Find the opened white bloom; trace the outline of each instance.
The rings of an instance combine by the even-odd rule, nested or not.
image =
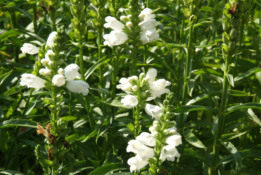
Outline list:
[[[105,29],[106,28],[110,28],[116,31],[122,31],[124,27],[124,25],[114,17],[108,16],[105,18],[105,21],[108,22],[104,24]]]
[[[120,89],[126,92],[130,92],[132,88],[132,84],[130,84],[127,78],[121,78],[119,82],[120,84],[115,87],[119,89]]]
[[[152,148],[148,147],[136,140],[131,140],[128,142],[127,151],[127,152],[131,152],[135,153],[141,157],[141,159],[145,160],[149,160],[148,159],[153,157],[154,155],[154,150]]]
[[[162,113],[162,108],[156,105],[152,105],[147,103],[145,107],[145,109],[146,113],[157,120],[159,120],[159,118]]]
[[[46,67],[41,69],[40,68],[39,73],[41,75],[45,75],[43,76],[47,75],[51,75],[51,70]]]
[[[36,88],[34,89],[38,90],[42,88],[46,86],[45,85],[46,81],[32,74],[25,73],[21,75],[21,80],[20,85],[23,86],[27,86],[29,88]]]
[[[46,43],[46,46],[50,46],[48,47],[51,48],[54,46],[54,40],[57,35],[57,32],[55,31],[50,33]]]
[[[110,47],[116,46],[120,45],[124,43],[128,40],[128,36],[124,31],[123,33],[124,24],[123,24],[115,18],[110,16],[109,16],[105,18],[106,23],[104,25],[105,28],[110,28],[114,30],[109,33],[110,34],[106,34],[102,37],[105,39],[104,44],[104,45],[108,45]]]
[[[38,53],[39,51],[39,49],[35,46],[29,43],[24,43],[22,47],[21,48],[22,53],[25,53],[33,55]]]
[[[141,35],[140,40],[141,40],[143,44],[145,44],[155,41],[159,39],[159,35],[156,30],[156,28],[153,29],[147,30],[146,30],[141,33]]]
[[[124,43],[128,40],[128,35],[125,33],[121,31],[119,31],[113,30],[115,31],[111,31],[110,34],[106,34],[102,37],[105,39],[104,44],[104,45],[108,45],[110,47],[116,46],[120,45]]]
[[[170,90],[165,88],[171,84],[170,82],[165,80],[166,79],[160,79],[155,81],[155,78],[157,74],[157,70],[156,69],[152,69],[147,72],[146,77],[149,81],[149,82],[151,97],[150,97],[146,100],[149,101],[155,99],[156,97],[160,97],[161,95],[166,93],[170,93]]]
[[[64,85],[65,83],[65,77],[62,75],[58,74],[56,75],[52,78],[52,82],[55,86],[60,87]]]
[[[168,146],[164,146],[162,150],[161,149],[160,159],[162,162],[166,160],[166,159],[170,161],[174,161],[175,159],[175,157],[180,157],[180,155],[178,151],[174,145],[166,145]]]
[[[123,105],[129,108],[130,108],[134,107],[138,105],[138,100],[136,96],[130,95],[126,95],[121,101],[122,104],[123,102]]]
[[[166,139],[166,142],[167,144],[177,146],[182,144],[182,142],[181,135],[177,134],[170,136]]]
[[[88,83],[83,81],[84,80],[71,80],[67,82],[66,87],[66,88],[72,92],[77,93],[79,93],[85,96],[89,93],[89,85]]]
[[[77,71],[81,68],[76,64],[71,64],[67,66],[66,68],[65,66],[64,73],[65,76],[67,81],[74,80],[76,78],[80,79],[81,77],[80,73]]]
[[[140,26],[143,31],[148,30],[153,30],[157,25],[157,21],[154,19],[150,19],[146,21],[138,24],[140,25]]]
[[[147,160],[143,160],[139,155],[136,155],[136,156],[129,159],[128,158],[128,162],[127,162],[130,167],[130,172],[133,173],[131,172],[136,172],[136,171],[141,169],[145,167],[149,162]]]
[[[142,132],[139,136],[136,137],[136,140],[145,145],[152,147],[156,145],[156,140],[151,134],[146,132]]]
[[[148,8],[146,8],[142,11],[141,12],[139,15],[139,19],[140,18],[144,21],[146,21],[150,19],[152,19],[156,17],[153,13],[152,15],[152,10]]]

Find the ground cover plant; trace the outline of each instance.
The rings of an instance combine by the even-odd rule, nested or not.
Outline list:
[[[261,40],[261,3],[257,0],[97,0],[1,0],[0,7],[0,174],[16,175],[21,174],[31,175],[46,174],[56,175],[60,174],[69,175],[79,174],[100,175],[110,174],[121,175],[261,175],[261,103]]]

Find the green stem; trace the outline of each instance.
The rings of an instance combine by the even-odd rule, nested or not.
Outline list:
[[[32,94],[34,89],[32,88],[31,87],[29,95],[26,101],[25,107],[23,113],[24,117],[25,115],[27,110],[31,97]]]
[[[81,79],[84,80],[84,70],[83,55],[83,42],[82,38],[80,38],[79,43],[79,59],[80,67]]]
[[[132,75],[136,75],[137,70],[136,69],[137,58],[136,57],[137,46],[136,45],[136,41],[133,42],[132,57],[131,55],[132,63],[132,72],[131,70]]]
[[[37,33],[37,9],[36,4],[33,4],[33,22],[34,28],[34,32]]]
[[[147,0],[146,3],[146,8],[149,8],[149,0]]]
[[[185,65],[185,72],[183,85],[182,96],[182,100],[181,98],[182,105],[185,105],[188,91],[188,84],[190,80],[190,76],[191,64],[190,64],[193,58],[192,50],[193,48],[192,42],[193,36],[193,26],[194,22],[193,18],[192,21],[190,23],[189,35],[189,39],[187,49],[187,53]],[[182,130],[184,118],[184,114],[180,114],[182,115],[179,118],[179,128],[181,128]]]
[[[218,124],[215,136],[214,136],[213,155],[214,159],[213,160],[213,166],[215,167],[211,167],[211,175],[216,175],[217,173],[217,165],[216,167],[219,157],[219,153],[221,144],[220,141],[221,135],[224,129],[225,119],[225,117],[226,113],[225,113],[227,98],[227,92],[229,85],[227,77],[228,72],[229,68],[229,60],[231,60],[231,54],[228,54],[228,56],[225,60],[225,68],[223,76],[223,82],[221,100],[218,115]]]
[[[10,12],[11,20],[11,27],[12,29],[16,29],[17,27],[16,17],[16,13],[14,12]],[[14,48],[14,59],[15,63],[18,63],[19,61],[19,49],[16,45]]]

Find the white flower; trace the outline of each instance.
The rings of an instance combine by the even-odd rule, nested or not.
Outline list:
[[[24,43],[22,47],[21,48],[22,53],[25,53],[33,55],[38,53],[39,51],[39,49],[35,46],[31,44],[27,43]]]
[[[36,88],[34,89],[38,90],[42,88],[45,87],[45,83],[46,81],[32,74],[25,73],[21,75],[21,80],[20,85],[23,86],[27,86],[29,88]]]
[[[129,143],[128,141],[127,152],[131,152],[135,153],[141,157],[141,159],[146,160],[153,157],[154,155],[154,150],[152,148],[148,147],[136,140],[130,140]]]
[[[151,97],[150,97],[146,100],[149,101],[155,99],[156,97],[160,97],[161,95],[166,93],[170,93],[170,90],[165,88],[171,84],[170,82],[165,80],[166,79],[159,79],[155,81],[155,78],[157,74],[157,70],[155,69],[151,69],[147,72],[146,77],[149,81],[149,82]]]
[[[64,85],[65,83],[65,77],[62,75],[59,74],[55,75],[52,79],[52,83],[56,86],[60,87]]]
[[[138,100],[136,96],[130,95],[126,95],[121,101],[122,104],[123,102],[123,105],[129,108],[134,107],[138,105]]]
[[[138,77],[136,76],[132,76],[128,78],[128,82],[131,84],[133,84],[138,81]]]
[[[127,162],[130,167],[130,170],[131,174],[132,172],[136,172],[136,171],[141,169],[145,167],[149,162],[147,160],[143,160],[140,156],[136,155],[136,156],[129,159],[128,158],[128,162]]]
[[[128,35],[125,33],[121,31],[119,31],[113,30],[115,31],[111,31],[110,34],[106,34],[102,37],[105,39],[104,44],[104,45],[108,45],[110,47],[116,46],[120,45],[124,43],[128,40]]]
[[[159,120],[159,118],[162,113],[162,108],[156,105],[152,105],[147,103],[145,107],[145,109],[146,113],[157,120]]]
[[[156,140],[151,134],[146,132],[142,132],[139,136],[136,137],[136,140],[145,145],[150,146],[151,146],[151,147],[156,145]]]
[[[168,146],[164,146],[161,151],[160,158],[160,159],[162,162],[166,160],[166,159],[170,161],[174,161],[175,159],[175,157],[180,157],[180,155],[178,151],[174,145],[166,145]]]
[[[179,134],[175,134],[175,135],[170,136],[166,139],[166,143],[170,145],[178,146],[178,145],[182,144],[182,140],[180,135]]]
[[[159,35],[156,30],[156,28],[148,30],[142,32],[140,37],[140,41],[141,40],[143,44],[147,44],[147,43],[155,41],[159,39]]]
[[[54,46],[54,40],[57,35],[57,32],[55,31],[50,33],[46,43],[47,47],[48,45],[50,49],[51,48]]]
[[[116,31],[122,31],[124,27],[124,25],[114,17],[109,16],[105,18],[105,21],[108,22],[104,24],[105,29],[106,28],[110,28]]]
[[[46,66],[50,61],[50,59],[48,58],[45,58],[41,59],[41,62],[43,66]]]
[[[157,21],[154,19],[150,19],[144,22],[139,23],[140,27],[141,27],[142,31],[150,30],[154,29],[157,25]]]
[[[44,68],[43,68],[39,70],[39,74],[44,75],[51,75],[51,70],[46,67]]]
[[[146,8],[142,11],[141,12],[139,15],[139,19],[140,18],[144,21],[146,21],[150,19],[152,19],[156,17],[153,13],[152,15],[152,10],[148,8]]]
[[[146,74],[146,78],[150,80],[148,81],[151,82],[155,81],[155,79],[157,75],[157,70],[153,68],[151,70],[150,68]]]
[[[66,68],[65,66],[64,73],[64,74],[66,78],[66,80],[71,81],[69,80],[74,80],[75,78],[79,78],[80,80],[81,76],[80,73],[77,71],[81,68],[76,64],[72,64],[68,65]]]
[[[89,85],[88,83],[83,81],[84,80],[70,80],[72,81],[68,81],[67,85],[66,83],[66,88],[72,92],[76,93],[80,93],[85,96],[89,93]]]
[[[130,84],[127,78],[121,78],[119,82],[120,84],[115,87],[119,89],[120,89],[126,92],[130,92],[132,88],[132,84]]]

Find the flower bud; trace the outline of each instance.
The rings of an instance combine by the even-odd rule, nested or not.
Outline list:
[[[127,18],[130,19],[132,18],[132,15],[127,15]]]
[[[152,126],[148,128],[150,129],[149,130],[151,133],[156,131],[156,129]]]
[[[64,73],[64,69],[60,68],[58,70],[58,74],[63,75]]]
[[[132,87],[132,91],[136,92],[138,89],[138,87],[139,86],[135,85]]]
[[[127,21],[126,26],[130,28],[131,26],[132,28],[133,24],[132,22],[128,22]]]
[[[120,16],[120,20],[123,21],[127,19],[127,16]]]
[[[132,76],[128,78],[128,82],[131,84],[134,84],[138,79],[138,77],[136,76]]]
[[[155,131],[150,134],[154,137],[157,137],[158,136],[158,132],[156,131]]]

